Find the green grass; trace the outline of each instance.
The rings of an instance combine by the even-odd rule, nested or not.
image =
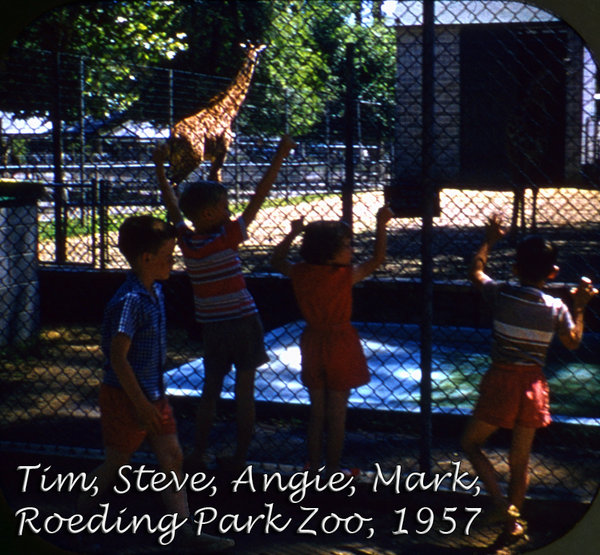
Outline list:
[[[82,216],[82,208],[71,208],[69,212],[66,233],[67,238],[80,238],[99,232],[99,215],[97,211],[93,222],[88,208]],[[291,196],[287,198],[269,198],[264,201],[262,208],[277,208],[283,206],[294,206],[305,202],[309,203],[331,197],[338,197],[334,193],[326,195],[311,194]],[[56,232],[54,219],[49,221],[42,221],[38,223],[38,234],[40,242],[54,241]],[[125,214],[113,214],[107,217],[107,233],[116,232],[129,213]],[[161,207],[140,207],[138,213],[150,213],[161,218],[166,218],[166,210]],[[235,215],[241,214],[247,203],[237,202],[230,202],[230,212]]]
[[[81,209],[75,208],[69,212],[66,233],[67,238],[82,237],[91,235],[94,230],[97,234],[100,231],[99,216],[97,213],[93,222],[91,215],[86,213],[82,218],[81,213]],[[38,236],[40,242],[53,241],[55,238],[55,224],[54,220],[38,222]],[[132,213],[113,214],[107,218],[106,224],[107,232],[117,232],[122,222]],[[151,214],[161,218],[165,218],[165,210],[162,208],[152,208],[142,207],[138,213]]]

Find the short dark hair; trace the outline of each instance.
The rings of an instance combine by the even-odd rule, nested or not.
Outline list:
[[[544,280],[549,276],[557,262],[558,252],[556,246],[549,241],[538,235],[533,235],[525,238],[518,243],[516,250],[516,266],[519,277],[528,281],[537,282]]]
[[[324,264],[331,260],[341,248],[344,240],[352,236],[351,229],[347,223],[342,221],[321,220],[308,223],[304,229],[303,240],[300,249],[300,254],[305,261],[311,264]]]
[[[121,225],[119,229],[118,245],[119,249],[130,264],[133,264],[138,257],[145,253],[151,253],[155,254],[167,240],[172,239],[176,237],[176,231],[173,225],[151,215],[135,215],[127,218]]]
[[[215,206],[223,197],[227,195],[227,188],[222,184],[215,181],[200,180],[183,184],[182,191],[179,200],[179,207],[186,218],[193,219],[198,212],[206,208]]]

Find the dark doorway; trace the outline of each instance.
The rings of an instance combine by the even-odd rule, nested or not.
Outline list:
[[[460,138],[460,172],[462,182],[477,182],[483,185],[546,185],[562,182],[565,172],[566,80],[567,66],[567,33],[558,25],[552,28],[520,25],[480,25],[464,27],[461,31],[460,52],[461,121]]]

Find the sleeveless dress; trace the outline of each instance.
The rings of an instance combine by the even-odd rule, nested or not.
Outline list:
[[[290,275],[294,293],[302,315],[307,324],[300,341],[302,360],[301,379],[307,388],[343,391],[369,383],[370,377],[358,334],[350,321],[352,309],[352,270],[351,266],[316,265],[304,263],[299,263],[292,266]]]

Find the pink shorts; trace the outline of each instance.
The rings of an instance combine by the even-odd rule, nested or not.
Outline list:
[[[474,417],[489,424],[505,428],[512,429],[517,425],[528,428],[539,428],[548,426],[551,421],[549,406],[549,387],[541,367],[537,366],[497,364],[493,363],[482,379],[479,389],[480,395],[474,411]]]
[[[148,435],[148,431],[141,427],[137,419],[134,407],[124,390],[102,383],[99,394],[99,403],[101,414],[101,425],[104,445],[120,452],[132,454],[137,450]],[[161,429],[158,435],[168,435],[177,433],[176,422],[171,407],[166,398],[162,398],[152,403],[160,410],[162,416]]]
[[[301,378],[304,385],[310,389],[327,389],[333,391],[346,391],[360,386],[369,382],[370,376],[365,357],[357,331],[349,322],[325,330],[308,327],[303,333],[300,340],[301,354]]]

